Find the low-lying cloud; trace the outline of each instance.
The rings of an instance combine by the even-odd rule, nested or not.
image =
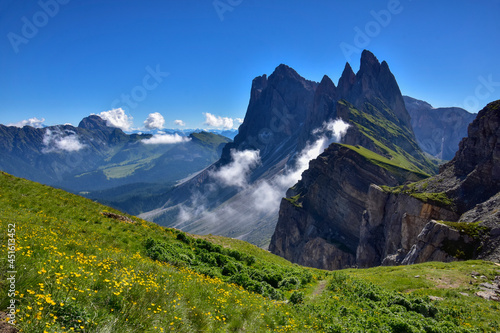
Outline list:
[[[174,120],[174,123],[175,125],[183,127],[186,126],[185,122],[182,120]]]
[[[43,139],[44,148],[42,149],[42,153],[63,152],[75,152],[80,150],[86,147],[86,145],[80,142],[77,134],[73,131],[67,130],[63,131],[58,129],[46,129]]]
[[[243,119],[239,118],[235,118],[235,119],[228,117],[223,117],[214,115],[210,113],[202,113],[206,116],[205,124],[211,127],[227,129],[233,129],[234,127],[235,122],[239,124],[238,125],[242,123]]]
[[[249,150],[239,151],[232,149],[231,154],[232,162],[222,167],[211,175],[215,180],[220,182],[224,186],[234,186],[241,189],[246,187],[248,183],[248,176],[251,170],[260,164],[260,155],[258,150]]]
[[[156,113],[150,113],[147,118],[144,122],[144,127],[149,130],[160,129],[164,128],[165,121],[164,117],[158,112],[154,112]]]
[[[301,179],[302,173],[309,168],[309,162],[319,156],[331,143],[340,141],[347,131],[349,124],[340,119],[335,120],[323,123],[322,127],[313,131],[312,133],[320,136],[312,143],[307,144],[305,148],[300,152],[293,167],[285,170],[283,174],[277,176],[270,180],[255,184],[255,189],[250,196],[256,211],[265,212],[274,209],[278,209],[281,198],[285,195],[287,190]]]
[[[25,126],[30,126],[36,128],[41,128],[43,127],[43,123],[45,120],[45,118],[39,119],[35,117],[24,120],[16,123],[11,123],[6,126],[12,126],[21,128]]]
[[[154,135],[150,138],[142,140],[141,142],[145,144],[173,144],[178,143],[187,142],[191,140],[192,139],[188,137],[180,136],[178,133],[172,134],[159,133]]]
[[[312,134],[317,134],[328,135],[329,132],[333,138],[334,142],[340,142],[341,138],[345,135],[350,125],[342,120],[343,119],[338,118],[338,119],[332,121],[326,122],[323,123],[322,127],[314,130]]]
[[[294,164],[272,178],[251,183],[249,181],[252,170],[261,163],[259,150],[231,151],[231,162],[210,174],[213,183],[207,187],[215,190],[229,186],[236,186],[239,190],[239,194],[245,201],[242,208],[242,202],[234,201],[219,207],[213,211],[207,211],[207,194],[193,193],[191,197],[191,202],[190,206],[182,205],[178,214],[177,226],[182,228],[184,222],[197,219],[218,223],[218,221],[232,219],[237,223],[246,224],[261,218],[265,215],[273,214],[277,215],[281,200],[285,195],[288,189],[300,180],[302,174],[309,166],[309,162],[319,156],[332,142],[339,142],[346,133],[349,125],[340,119],[336,119],[325,123],[313,132],[317,139],[313,142],[308,144],[297,156]],[[240,213],[245,208],[245,214]]]
[[[126,114],[122,108],[113,109],[108,111],[104,111],[98,114],[102,119],[106,120],[108,126],[122,129],[124,131],[129,131],[133,125],[132,121],[133,117]]]

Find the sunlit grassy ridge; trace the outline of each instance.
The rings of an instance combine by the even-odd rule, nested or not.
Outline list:
[[[244,268],[263,273],[271,267],[279,274],[290,271],[313,275],[310,282],[282,292],[283,300],[276,301],[227,282],[231,276],[211,277],[195,272],[197,256],[206,253],[198,250],[200,242],[183,240],[183,234],[136,218],[130,223],[106,217],[101,212],[118,212],[84,198],[1,173],[0,178],[0,214],[2,241],[0,294],[7,295],[6,272],[7,224],[15,223],[18,246],[16,255],[18,315],[17,326],[23,332],[265,332],[273,331],[318,332],[474,332],[498,330],[500,314],[497,303],[483,300],[473,295],[479,281],[468,284],[469,268],[491,278],[500,267],[484,262],[446,264],[429,264],[407,267],[386,267],[367,270],[350,270],[345,273],[334,273],[302,268],[241,241],[213,236],[200,237],[256,259]],[[149,258],[146,242],[147,238],[174,246],[193,246],[193,257],[186,261],[180,256],[175,258],[175,265]],[[438,288],[437,278],[460,277],[451,289]],[[6,309],[10,298],[0,297],[0,310]],[[430,301],[426,295],[436,295],[445,298],[440,302]],[[469,296],[463,296],[454,290],[469,292]],[[214,264],[214,270],[225,269]]]
[[[381,161],[379,157],[374,157],[374,153],[370,153],[363,151],[359,153],[366,155],[378,165],[393,171],[395,166],[401,168],[413,171],[418,176],[424,176],[437,172],[437,165],[420,151],[411,130],[400,124],[396,115],[386,106],[382,100],[378,100],[379,104],[379,108],[367,102],[364,105],[365,112],[357,109],[350,103],[345,100],[339,100],[339,104],[349,109],[349,121],[354,124],[358,130],[378,148],[379,152],[387,156],[391,162]],[[415,152],[415,156],[411,156],[408,149],[410,145]],[[397,144],[407,146],[406,151]]]

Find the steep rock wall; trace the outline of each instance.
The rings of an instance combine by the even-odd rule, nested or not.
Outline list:
[[[362,216],[370,201],[368,192],[372,183],[398,185],[408,178],[411,172],[401,169],[401,174],[393,173],[381,166],[371,162],[354,147],[332,144],[325,152],[316,159],[310,162],[310,168],[302,175],[302,180],[287,193],[287,197],[281,201],[279,220],[269,248],[272,252],[292,261],[303,265],[327,269],[337,269],[351,266],[356,264],[356,252],[360,242],[360,233]]]
[[[360,242],[357,251],[357,266],[362,267],[370,267],[382,264],[386,265],[399,264],[414,245],[416,238],[431,219],[451,221],[456,221],[459,217],[456,213],[448,209],[424,202],[404,193],[388,193],[378,186],[371,184],[368,194],[367,209],[363,216],[360,232]]]

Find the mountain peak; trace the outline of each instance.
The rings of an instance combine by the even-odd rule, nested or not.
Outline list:
[[[338,82],[338,87],[340,92],[344,98],[354,84],[356,79],[356,76],[349,63],[347,62],[344,69],[342,74]]]
[[[411,118],[411,124],[418,142],[423,150],[435,157],[445,160],[450,160],[454,157],[460,142],[463,138],[467,136],[467,126],[475,119],[475,115],[461,108],[455,107],[433,108],[430,103],[407,96],[403,96],[406,108]]]
[[[335,87],[335,85],[331,79],[326,75],[324,75],[319,85],[318,84],[318,89],[322,86],[332,87],[332,85],[334,89]]]
[[[432,110],[433,106],[427,102],[425,101],[419,100],[409,96],[403,95],[403,98],[405,102],[406,107],[409,112],[412,111],[417,108],[421,108],[427,110]]]
[[[367,50],[363,50],[361,57],[360,64],[360,69],[357,75],[368,72],[373,72],[377,73],[380,69],[380,63],[373,53]]]
[[[96,115],[91,115],[87,117],[86,117],[79,123],[78,127],[84,129],[103,129],[107,127],[107,122],[103,119],[100,117]]]
[[[284,64],[280,64],[274,71],[270,76],[269,79],[277,79],[281,80],[285,78],[292,78],[298,80],[303,79],[301,80],[305,80],[292,68]]]
[[[251,100],[256,100],[267,86],[268,82],[268,79],[266,74],[264,74],[253,79],[251,89]]]
[[[339,82],[344,79],[347,78],[354,79],[355,75],[354,70],[353,72],[352,68],[348,62],[346,62],[343,72],[339,80]]]

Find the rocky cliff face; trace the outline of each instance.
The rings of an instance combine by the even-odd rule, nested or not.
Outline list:
[[[368,207],[361,230],[363,240],[358,248],[358,264],[365,267],[380,264],[409,264],[433,260],[446,261],[475,258],[484,258],[498,261],[500,257],[500,221],[498,213],[500,206],[500,186],[498,169],[499,157],[499,139],[500,101],[488,104],[468,127],[468,136],[461,141],[459,149],[452,161],[442,166],[440,174],[420,182],[397,188],[383,190],[374,186],[370,190]],[[413,231],[408,234],[402,232],[405,228]]]
[[[264,75],[253,80],[251,91],[251,97],[245,118],[233,143],[227,145],[224,149],[221,159],[221,165],[231,161],[230,150],[235,149],[241,151],[246,149],[259,150],[262,163],[253,173],[252,177],[256,179],[273,165],[282,160],[287,158],[297,150],[297,139],[304,128],[307,116],[313,105],[315,91],[318,85],[317,83],[303,78],[293,69],[281,63],[268,78]]]
[[[405,169],[396,167],[391,168],[383,164],[383,157],[376,164],[371,160],[370,151],[361,147],[347,146],[332,144],[324,153],[310,163],[309,169],[303,173],[301,181],[288,191],[287,196],[281,203],[279,219],[269,249],[272,252],[292,261],[303,265],[326,269],[339,269],[357,264],[356,250],[360,242],[360,231],[363,212],[368,201],[368,191],[372,183],[396,185],[410,179],[418,179],[422,176]]]
[[[384,60],[381,64],[373,54],[365,50],[361,55],[359,71],[355,74],[349,64],[346,65],[337,86],[326,76],[322,80],[316,91],[313,107],[309,115],[300,142],[302,148],[311,137],[312,130],[319,127],[329,119],[340,118],[353,124],[342,142],[352,145],[361,145],[371,150],[390,158],[396,158],[398,154],[402,154],[404,159],[408,159],[420,170],[431,174],[437,172],[437,168],[424,155],[417,143],[410,122],[410,117],[405,107],[403,97],[394,76],[390,71],[388,64]]]
[[[371,267],[383,264],[390,265],[401,263],[411,249],[422,230],[432,219],[437,220],[456,221],[460,216],[450,209],[441,207],[435,203],[422,201],[413,196],[402,193],[392,193],[384,190],[379,186],[371,185],[367,198],[368,203],[362,219],[360,231],[360,240],[357,250],[357,266],[362,267]]]
[[[470,125],[467,138],[463,139],[454,159],[442,167],[440,174],[412,183],[402,184],[410,178],[408,171],[403,177],[401,171],[389,168],[390,164],[381,163],[380,155],[359,151],[366,160],[352,154],[360,147],[346,151],[347,147],[332,146],[321,156],[310,163],[310,169],[305,172],[301,181],[290,190],[281,205],[279,221],[269,250],[294,262],[319,268],[336,269],[352,266],[365,267],[380,265],[410,264],[433,260],[446,261],[475,258],[500,261],[500,201],[499,162],[500,152],[499,139],[500,101],[495,101],[484,108]]]
[[[400,125],[404,130],[411,131],[410,117],[405,107],[404,101],[398,85],[394,76],[391,72],[386,61],[379,63],[378,59],[371,53],[365,50],[362,54],[360,64],[360,68],[356,76],[351,89],[343,98],[352,103],[355,107],[363,109],[361,105],[368,102],[380,109],[388,109],[392,112],[394,117],[392,120]],[[348,72],[348,79],[342,81],[351,85],[351,79],[352,75]],[[344,91],[343,87],[339,84],[339,90]]]
[[[361,54],[360,69],[355,75],[348,63],[336,87],[330,77],[324,76],[320,84],[304,79],[288,66],[280,65],[268,78],[265,74],[253,80],[249,104],[245,118],[233,143],[227,145],[220,160],[204,172],[176,188],[165,196],[165,205],[161,208],[140,216],[166,226],[174,226],[190,232],[201,233],[214,233],[246,240],[263,246],[269,241],[277,221],[278,205],[261,213],[249,212],[248,198],[255,196],[246,190],[221,186],[211,175],[232,162],[231,151],[259,150],[260,164],[252,170],[247,178],[251,186],[267,182],[293,168],[300,153],[310,144],[323,136],[325,124],[339,118],[351,124],[343,141],[348,144],[364,146],[389,158],[392,164],[420,173],[434,174],[438,167],[428,159],[418,146],[411,128],[410,118],[405,108],[404,101],[396,81],[385,62],[380,63],[373,54],[366,50]],[[228,212],[246,212],[242,214],[228,214]],[[211,219],[205,218],[209,210]],[[190,214],[184,214],[186,207]],[[263,190],[260,195],[266,197]]]
[[[412,98],[407,96],[403,96],[406,108],[411,117],[411,124],[420,147],[426,152],[435,157],[444,160],[451,160],[458,149],[458,145],[462,138],[467,137],[467,127],[474,119],[476,115],[468,112],[461,108],[456,107],[442,108],[434,108],[426,102]]]
[[[213,175],[233,162],[232,152],[258,151],[259,161],[247,176],[241,173],[234,177],[243,177],[254,188],[264,181],[269,181],[282,174],[287,167],[292,167],[291,158],[299,153],[298,142],[305,125],[307,116],[313,106],[315,93],[318,83],[306,80],[291,68],[282,64],[268,77],[264,75],[253,79],[247,112],[234,142],[225,146],[220,160],[198,175],[178,186],[166,195],[164,199],[165,204],[160,208],[140,216],[164,226],[174,226],[193,233],[204,234],[212,233],[246,240],[261,246],[267,245],[275,226],[278,206],[257,210],[249,202],[257,194],[253,189],[224,185]],[[266,196],[263,189],[261,196]]]

